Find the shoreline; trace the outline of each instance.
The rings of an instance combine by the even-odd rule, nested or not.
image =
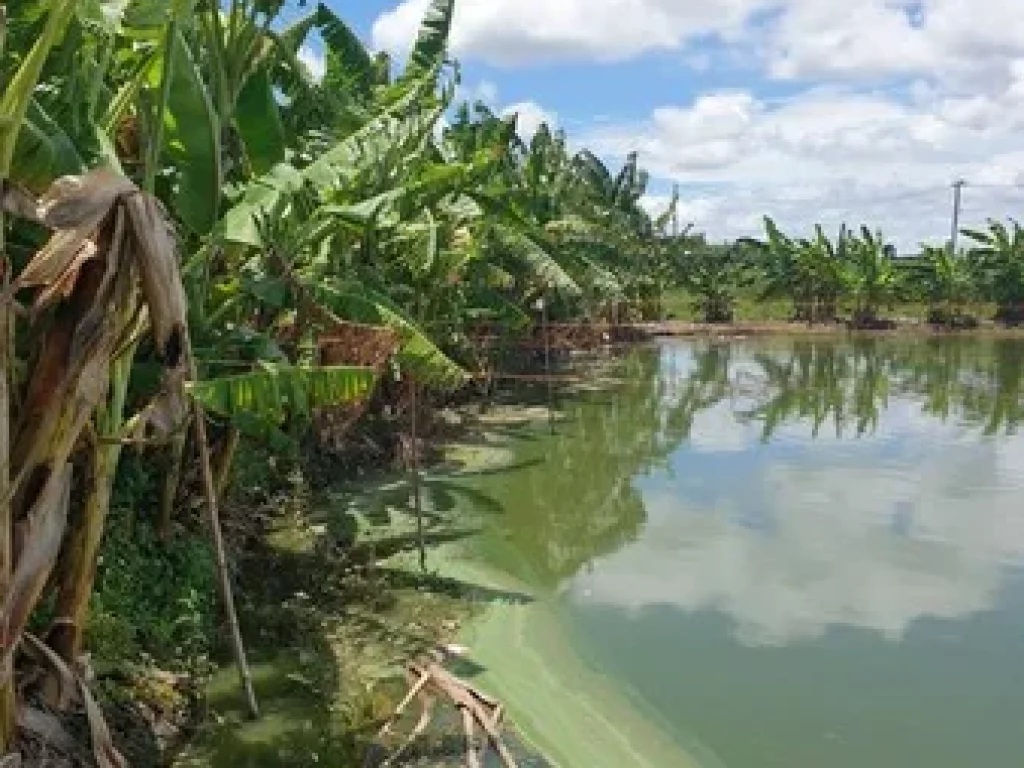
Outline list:
[[[633,324],[634,328],[655,338],[714,338],[733,339],[750,336],[764,337],[776,335],[782,337],[802,336],[819,337],[852,336],[887,337],[984,338],[1024,338],[1024,326],[1003,326],[992,323],[981,323],[978,327],[963,329],[950,329],[934,326],[924,322],[899,322],[892,328],[853,328],[843,323],[809,325],[803,322],[787,321],[740,321],[720,324],[670,320]]]
[[[459,630],[459,640],[467,649],[467,662],[483,670],[472,677],[473,682],[502,702],[507,712],[510,729],[555,768],[620,768],[625,765],[641,768],[721,768],[721,763],[696,744],[684,745],[635,696],[589,665],[571,644],[568,630],[548,596],[538,596],[531,602],[496,601],[476,609]],[[477,560],[469,552],[438,553],[444,574],[489,589],[529,593],[531,589],[510,575]]]
[[[530,596],[525,600],[499,599],[477,602],[458,631],[458,642],[467,648],[465,665],[473,674],[467,677],[505,705],[510,730],[549,764],[562,768],[620,768],[627,765],[639,768],[721,768],[722,762],[695,743],[685,743],[657,713],[645,705],[637,695],[592,666],[573,644],[571,631],[560,614],[553,594],[540,593],[524,580],[487,561],[479,551],[480,534],[464,542],[447,544],[431,553],[440,574],[479,587],[486,593]],[[505,444],[474,450],[470,468],[500,466],[509,456]],[[546,423],[547,415],[529,407],[507,407],[497,422]],[[459,453],[462,448],[457,440],[445,446],[448,453]]]

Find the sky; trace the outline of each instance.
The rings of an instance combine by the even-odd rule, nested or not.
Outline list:
[[[675,183],[680,187],[682,219],[717,240],[762,233],[762,216],[771,214],[786,231],[801,235],[818,223],[835,232],[843,222],[880,228],[903,251],[915,251],[921,242],[943,243],[950,235],[953,181],[964,179],[963,222],[969,226],[1024,213],[1024,29],[1018,0],[497,0],[459,0],[451,43],[463,69],[463,98],[485,100],[497,111],[518,113],[520,132],[528,137],[542,120],[565,129],[574,148],[589,148],[614,165],[633,149],[653,177],[646,205],[662,210]],[[372,50],[387,50],[401,60],[409,48],[429,0],[329,0]],[[315,47],[303,52],[315,69],[318,62]]]

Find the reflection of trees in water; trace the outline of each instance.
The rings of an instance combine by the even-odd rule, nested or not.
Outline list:
[[[584,396],[564,404],[565,419],[552,436],[524,444],[518,459],[531,462],[512,474],[495,476],[486,489],[509,506],[505,535],[512,540],[517,554],[526,560],[518,565],[542,583],[553,584],[575,573],[592,558],[615,550],[637,537],[646,518],[642,499],[632,480],[666,460],[688,431],[686,419],[677,414],[681,407],[666,403],[666,380],[659,375],[659,360],[654,355],[642,354],[629,358],[620,374],[623,384],[608,392]]]
[[[801,339],[784,346],[770,346],[751,355],[757,369],[752,406],[737,411],[737,418],[761,421],[763,439],[770,440],[781,426],[801,422],[808,423],[815,438],[826,423],[832,425],[837,436],[862,436],[875,431],[892,394],[921,401],[922,413],[945,421],[956,418],[989,434],[1014,431],[1024,418],[1022,383],[1024,379],[1024,343],[1007,339],[952,338],[921,341],[864,338],[840,343]],[[714,370],[711,374],[701,359],[709,356],[717,365],[724,358],[720,347],[697,351],[692,385],[717,395],[700,404],[707,409],[729,397],[738,384],[729,371]],[[713,390],[706,389],[709,381],[716,382]]]
[[[619,376],[622,384],[611,391],[568,400],[564,420],[553,435],[526,442],[520,452],[521,469],[489,478],[486,490],[507,507],[504,535],[512,541],[523,575],[550,586],[575,573],[591,559],[616,550],[638,537],[646,518],[642,497],[634,485],[635,478],[667,464],[672,453],[689,438],[698,414],[728,403],[735,419],[761,422],[763,440],[770,440],[784,425],[808,424],[816,437],[826,426],[840,436],[863,436],[876,430],[891,397],[920,402],[922,413],[944,420],[956,419],[990,433],[1013,430],[1022,420],[1021,385],[1024,374],[1024,344],[1005,340],[961,339],[919,341],[869,338],[840,342],[804,340],[747,347],[725,343],[665,349],[661,356],[644,353],[629,358]]]
[[[789,350],[759,353],[755,357],[763,376],[763,392],[756,406],[742,416],[759,420],[763,423],[762,438],[768,441],[782,425],[796,421],[806,421],[811,424],[813,436],[817,437],[825,423],[831,423],[837,436],[843,436],[851,426],[857,435],[861,436],[877,427],[880,414],[888,403],[891,369],[888,359],[878,355],[873,339],[863,339],[843,346],[805,341],[794,342]]]

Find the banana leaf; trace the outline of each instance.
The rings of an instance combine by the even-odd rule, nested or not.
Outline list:
[[[175,209],[182,220],[195,234],[204,235],[211,231],[218,219],[222,181],[220,131],[218,118],[198,67],[184,38],[179,31],[169,38],[169,49],[164,54],[171,57],[171,84],[165,116],[165,152],[179,173],[178,184],[175,196]]]
[[[267,173],[278,163],[284,161],[287,139],[267,68],[261,67],[246,80],[236,103],[234,118],[245,149],[252,173],[260,175]]]
[[[316,407],[336,405],[358,401],[368,396],[375,383],[376,375],[372,369],[346,366],[317,367],[283,366],[264,364],[262,370],[239,375],[192,382],[187,385],[188,392],[208,410],[232,419],[252,417],[271,424],[280,424],[289,412],[307,416]]]
[[[455,388],[466,380],[466,372],[446,355],[421,329],[384,295],[361,284],[326,281],[304,282],[304,288],[320,303],[342,319],[368,324],[386,326],[394,329],[399,337],[399,346],[395,356],[399,364],[414,375],[421,383],[444,389]]]

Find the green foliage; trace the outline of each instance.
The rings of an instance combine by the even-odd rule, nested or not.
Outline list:
[[[740,292],[749,287],[753,278],[752,264],[748,249],[741,244],[732,244],[724,246],[709,245],[701,241],[682,238],[677,242],[678,280],[695,298],[696,307],[705,322],[714,323],[728,322],[734,319],[735,306]]]
[[[976,244],[969,252],[975,261],[983,288],[998,305],[998,316],[1005,321],[1016,323],[1024,319],[1024,229],[1017,221],[1011,220],[1009,227],[999,221],[991,220],[987,231],[964,230],[964,234]]]
[[[855,322],[864,325],[870,325],[878,322],[878,311],[882,305],[892,303],[896,296],[899,285],[899,274],[880,232],[873,233],[866,227],[862,227],[860,238],[849,235],[845,250],[848,262],[844,277],[847,291],[856,303]]]
[[[166,543],[158,540],[153,525],[159,472],[140,457],[127,457],[122,461],[111,503],[110,518],[104,540],[90,612],[88,634],[91,646],[101,665],[140,661],[147,657],[159,664],[184,671],[198,671],[208,663],[216,638],[217,595],[213,556],[203,531],[190,531]]]
[[[171,59],[165,75],[171,77],[164,116],[164,133],[168,158],[178,174],[175,197],[175,210],[185,224],[197,235],[204,235],[211,231],[218,218],[222,180],[220,136],[220,124],[197,63],[182,34],[172,26],[168,30],[165,55]]]
[[[977,265],[972,257],[964,252],[954,253],[947,247],[934,247],[924,246],[921,251],[925,269],[921,273],[924,295],[930,307],[930,316],[933,322],[955,325],[964,321],[965,306],[979,296],[978,274]]]
[[[430,70],[442,61],[447,51],[449,35],[455,8],[456,0],[432,0],[425,14],[416,40],[410,55],[410,64],[408,76],[414,77]]]
[[[209,410],[229,418],[236,418],[243,414],[272,423],[280,423],[289,412],[308,416],[317,407],[342,404],[359,400],[367,396],[375,381],[375,373],[369,369],[339,366],[309,367],[283,367],[263,362],[261,370],[243,374],[193,382],[188,385],[189,392]]]
[[[273,90],[273,84],[266,68],[261,66],[245,83],[241,90],[236,107],[236,123],[245,148],[245,152],[252,174],[266,174],[278,163],[285,159],[287,138]]]

